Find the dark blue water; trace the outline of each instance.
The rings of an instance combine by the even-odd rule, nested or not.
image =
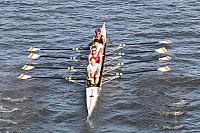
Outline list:
[[[200,11],[200,1],[196,0],[184,1],[186,0],[166,0],[136,1],[132,0],[124,1],[120,0],[100,1],[87,0],[83,1],[45,0],[41,1],[33,0],[1,0],[0,3],[0,65],[1,69],[0,74],[0,132],[24,132],[29,133],[36,132],[40,133],[53,132],[95,132],[99,133],[104,132],[120,133],[147,132],[200,132],[200,115],[199,111],[200,107],[200,73],[199,69],[200,51],[200,19],[199,15]],[[38,76],[55,76],[60,75],[64,77],[70,75],[76,75],[83,76],[81,72],[76,73],[71,73],[67,70],[43,70],[37,69],[29,71],[25,71],[19,70],[22,66],[29,63],[33,63],[37,66],[47,66],[66,67],[70,65],[81,66],[85,66],[85,61],[75,62],[70,62],[64,59],[41,58],[35,61],[27,58],[28,53],[27,49],[31,47],[46,48],[66,48],[86,46],[91,41],[95,28],[101,26],[105,21],[109,40],[108,45],[120,43],[133,44],[133,46],[124,48],[118,51],[121,52],[133,51],[119,60],[113,61],[113,63],[150,59],[156,59],[150,62],[133,63],[124,66],[120,70],[124,72],[131,72],[128,74],[124,74],[121,79],[114,80],[104,84],[96,107],[90,119],[90,123],[85,123],[87,115],[85,96],[85,86],[74,83],[69,83],[63,80],[41,79],[20,80],[16,78],[22,73]],[[134,54],[135,50],[143,51],[150,50],[154,50],[160,47],[160,44],[142,45],[136,43],[160,41],[167,39],[174,43],[165,47],[169,50],[168,54],[174,59],[168,62],[163,62],[155,60],[163,54],[152,53]],[[173,70],[168,73],[163,73],[155,71],[143,73],[131,73],[136,71],[154,69],[168,64]],[[70,56],[79,54],[67,51],[38,51],[39,54]],[[86,56],[85,52],[80,54]]]

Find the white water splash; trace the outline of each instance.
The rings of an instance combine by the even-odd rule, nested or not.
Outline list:
[[[9,98],[2,98],[1,101],[11,102],[16,103],[23,102],[28,100],[28,98],[13,98],[7,97]]]
[[[0,123],[13,124],[18,124],[18,122],[8,119],[0,119]]]
[[[175,102],[171,104],[169,104],[169,106],[174,107],[183,107],[188,103],[184,100],[179,101],[181,102]]]
[[[155,125],[155,127],[157,127],[163,130],[177,130],[182,128],[184,126],[182,125],[171,126],[165,125]]]
[[[184,112],[178,111],[173,111],[171,112],[163,112],[159,113],[160,115],[171,116],[179,116],[184,114]]]
[[[87,123],[89,124],[89,127],[94,129],[94,128],[93,124],[90,120],[88,115],[86,122]]]
[[[0,113],[9,113],[20,110],[21,109],[16,108],[10,109],[5,108],[1,106],[0,107]]]

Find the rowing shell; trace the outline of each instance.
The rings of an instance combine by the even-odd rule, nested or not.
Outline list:
[[[86,91],[86,98],[87,104],[88,118],[89,118],[93,111],[97,101],[100,91],[101,91],[102,79],[104,67],[105,55],[106,48],[105,46],[104,49],[104,53],[101,69],[100,77],[99,81],[100,83],[99,87],[91,87],[87,86]],[[105,38],[105,44],[106,42],[106,30],[105,23],[104,23],[101,29],[101,33]],[[106,46],[106,44],[104,45]]]

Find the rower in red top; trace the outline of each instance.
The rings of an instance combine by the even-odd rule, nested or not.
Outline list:
[[[102,43],[100,44],[105,45],[105,38],[101,33],[101,29],[99,28],[98,27],[95,31],[95,36],[93,38],[93,42],[94,44],[94,39],[97,39],[99,43]]]
[[[99,52],[101,52],[102,55],[104,50],[104,45],[102,45],[102,44],[98,42],[98,39],[94,39],[93,45],[91,46],[96,46],[97,50],[97,54]]]
[[[88,59],[89,65],[91,63],[90,59],[91,57],[95,57],[96,61],[96,63],[101,64],[102,64],[102,54],[99,50],[99,52],[97,52],[97,47],[95,46],[91,46],[91,51],[89,55],[88,54]]]

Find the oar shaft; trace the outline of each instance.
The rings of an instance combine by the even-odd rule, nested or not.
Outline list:
[[[146,72],[157,71],[157,69],[153,69],[151,70],[144,70],[138,71],[127,73],[125,74],[133,74]]]
[[[89,48],[65,48],[67,49],[61,48],[50,48],[52,49],[48,48],[42,48],[39,50],[70,50],[74,51],[83,50],[89,50]]]
[[[39,76],[33,76],[30,78],[35,78],[48,79],[65,79],[62,77],[51,77]]]
[[[127,52],[121,53],[114,53],[106,54],[106,56],[120,56],[118,55],[122,56],[124,55],[124,56],[128,54],[132,54],[145,53],[150,53],[155,52],[155,50],[153,51],[154,50],[151,50],[147,51],[137,51],[129,52],[125,53]]]
[[[78,47],[70,48],[36,48],[32,47],[28,49],[28,51],[32,51],[45,50],[53,50],[51,51],[55,50],[57,51],[60,50],[65,50],[78,51],[85,50],[89,50],[89,48],[88,47],[76,48]]]
[[[40,57],[44,57],[55,58],[59,58],[70,59],[77,60],[84,59],[88,59],[85,57],[70,57],[64,56],[60,56],[46,55],[40,55]]]
[[[69,49],[64,49],[58,48],[52,49],[44,48],[39,49],[42,50],[73,50],[71,48]]]
[[[133,52],[133,54],[142,53],[147,53],[156,52],[154,51],[150,50],[152,51],[139,51]]]
[[[108,46],[117,46],[121,47],[128,46],[140,45],[151,44],[156,44],[160,42],[156,41],[154,42],[148,42],[136,43],[132,44],[134,43],[130,44],[112,44]]]
[[[62,56],[58,56],[46,55],[42,55],[39,57],[44,57],[57,58],[61,58],[70,59],[70,57]]]
[[[140,43],[128,44],[125,45],[139,45],[142,44],[140,45],[145,44],[151,44],[160,43],[157,41],[153,41],[155,42],[144,42]]]
[[[66,79],[67,78],[71,80],[84,80],[87,78],[79,77],[55,77],[41,76],[33,76],[30,78],[34,78],[45,79]]]
[[[86,69],[86,67],[82,67],[76,68],[72,67],[74,68],[70,67],[40,67],[38,66],[34,68],[39,69],[71,69],[69,70],[78,69]]]
[[[127,72],[121,72],[113,74],[107,74],[103,76],[121,76],[127,74],[133,74],[146,72],[157,71],[159,70],[155,69],[150,69],[148,70],[134,71],[135,72],[130,71],[132,72],[125,71]]]
[[[154,61],[153,59],[152,59],[150,60],[143,60],[135,61],[131,61],[123,64],[127,65],[126,64],[138,63],[149,62]]]
[[[170,44],[173,42],[170,40],[164,40],[160,41],[156,41],[150,42],[145,42],[130,44],[118,44],[108,45],[111,46],[116,46],[123,47],[127,45],[128,46],[141,45],[145,45],[158,44]]]

